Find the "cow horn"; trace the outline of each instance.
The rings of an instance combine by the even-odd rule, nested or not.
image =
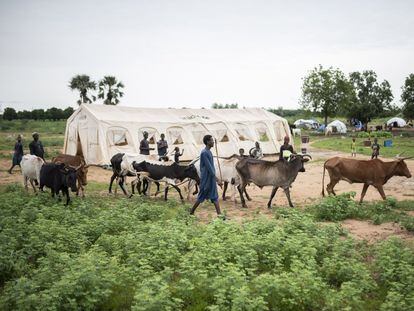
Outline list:
[[[303,154],[302,157],[309,157],[307,158],[312,159],[311,155],[307,154]]]
[[[409,156],[411,157],[405,157],[400,160],[405,160],[414,158],[414,156]]]
[[[82,165],[77,166],[77,167],[69,165],[68,167],[75,170],[79,170],[80,169]]]
[[[401,157],[405,152],[406,151],[404,151],[400,153],[395,156],[395,158],[400,159]]]

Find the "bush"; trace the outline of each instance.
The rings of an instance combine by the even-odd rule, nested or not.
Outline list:
[[[391,132],[385,131],[375,131],[373,132],[358,132],[356,136],[356,137],[361,138],[391,138],[393,137]]]
[[[358,207],[354,200],[355,192],[348,192],[350,193],[345,193],[335,196],[330,196],[326,197],[320,202],[307,209],[315,214],[315,218],[318,220],[333,221],[338,221],[346,219],[351,218],[358,213]]]

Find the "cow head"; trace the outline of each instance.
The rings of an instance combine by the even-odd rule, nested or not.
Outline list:
[[[306,154],[301,155],[299,154],[292,154],[290,157],[290,162],[294,163],[300,166],[299,168],[299,172],[305,172],[305,170],[304,163],[309,161],[309,160],[313,158],[310,155]]]
[[[62,179],[63,185],[71,189],[72,192],[76,192],[77,190],[76,182],[77,180],[77,169],[75,168],[70,167],[66,167],[63,165],[61,165],[60,170],[60,171],[62,174]]]
[[[82,164],[77,167],[69,166],[69,168],[76,170],[77,176],[80,181],[83,187],[87,185],[87,177],[89,165],[85,165],[85,164],[83,161]]]
[[[133,169],[137,172],[147,171],[145,170],[147,170],[146,163],[147,165],[146,161],[139,162],[133,161],[132,164]]]
[[[194,180],[199,184],[200,183],[200,179],[198,175],[197,170],[194,164],[191,164],[187,166],[184,171],[186,177],[187,177]]]
[[[394,175],[399,176],[404,176],[408,178],[411,178],[412,176],[404,160],[407,159],[412,158],[411,157],[407,158],[397,159],[397,164],[394,170]]]

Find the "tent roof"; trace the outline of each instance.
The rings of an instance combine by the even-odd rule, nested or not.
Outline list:
[[[398,117],[394,117],[392,118],[387,121],[387,125],[390,125],[392,123],[397,122],[399,126],[404,126],[406,125],[406,121],[403,119]]]
[[[96,119],[104,121],[140,122],[146,122],[149,120],[162,123],[191,123],[195,122],[214,123],[222,121],[227,122],[257,122],[267,120],[284,120],[284,119],[272,113],[260,108],[228,109],[195,109],[155,108],[147,108],[103,105],[95,104],[84,104],[80,106],[91,113]]]

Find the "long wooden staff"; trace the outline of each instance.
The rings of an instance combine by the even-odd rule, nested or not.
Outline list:
[[[220,176],[220,180],[222,183],[223,179],[222,181],[222,175],[220,163],[219,158],[217,143],[217,140],[215,139],[214,138],[215,142],[215,146],[218,163],[219,172]]]

